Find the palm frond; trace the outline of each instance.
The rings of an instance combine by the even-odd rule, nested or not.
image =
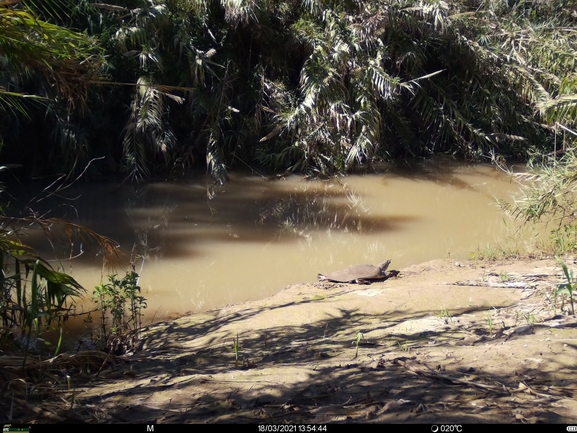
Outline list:
[[[216,125],[212,125],[210,134],[208,140],[206,154],[206,161],[208,173],[212,176],[215,181],[221,182],[227,178],[227,169],[221,152],[220,151],[219,141],[221,138],[220,130],[219,126],[215,124]]]
[[[576,126],[577,124],[577,94],[566,94],[553,99],[550,99],[538,105],[538,108],[541,114],[549,124],[553,124],[559,122],[569,125]]]
[[[136,89],[131,106],[131,114],[124,131],[123,146],[126,164],[130,174],[135,179],[141,179],[149,176],[149,165],[155,154],[159,152],[165,154],[175,145],[175,137],[166,119],[166,110],[163,99],[168,98],[181,104],[185,101],[181,98],[162,91],[146,77],[140,77],[137,83]]]
[[[0,53],[3,63],[12,74],[24,76],[32,73],[36,73],[41,75],[58,89],[59,93],[68,98],[71,103],[74,96],[82,98],[86,90],[86,84],[92,79],[102,77],[99,69],[103,63],[102,50],[97,47],[94,40],[74,31],[40,20],[29,10],[18,3],[14,6],[7,4],[0,5]],[[23,106],[14,105],[14,97],[29,97],[26,92],[15,92],[0,87],[0,94],[4,94],[4,103],[10,105],[19,112]]]
[[[255,1],[251,0],[219,0],[225,12],[225,21],[235,26],[239,24],[246,24],[256,19],[255,8],[257,7]]]

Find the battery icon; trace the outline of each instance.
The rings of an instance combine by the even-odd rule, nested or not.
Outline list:
[[[568,432],[577,432],[577,426],[567,426],[567,428],[566,428]]]

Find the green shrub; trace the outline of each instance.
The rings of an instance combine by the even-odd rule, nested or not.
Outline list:
[[[129,343],[128,339],[129,334],[136,337],[142,326],[142,310],[147,307],[145,298],[140,294],[141,290],[138,284],[138,275],[133,269],[121,279],[117,278],[117,274],[108,276],[109,282],[95,287],[93,294],[93,299],[100,314],[100,341],[102,346],[112,350],[116,353],[124,351]]]

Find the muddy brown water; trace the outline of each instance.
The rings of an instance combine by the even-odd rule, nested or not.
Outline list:
[[[407,170],[382,166],[377,174],[356,175],[328,180],[305,180],[297,175],[271,182],[254,175],[232,174],[230,182],[207,191],[208,180],[203,176],[195,176],[175,182],[165,181],[136,186],[111,184],[83,185],[67,189],[55,197],[36,203],[36,209],[50,208],[49,215],[72,219],[116,240],[127,254],[136,252],[135,266],[141,277],[139,283],[148,302],[146,320],[167,318],[271,296],[290,284],[315,281],[318,272],[326,273],[360,263],[378,263],[392,258],[391,270],[437,258],[466,259],[475,251],[512,239],[516,225],[505,218],[496,204],[496,199],[508,199],[518,191],[518,186],[503,172],[490,165],[469,165],[446,160],[439,160],[415,164]],[[73,250],[60,249],[58,255],[62,266],[90,291],[102,281],[103,272],[97,249],[78,241]],[[77,260],[63,259],[81,252]],[[30,236],[32,244],[43,237]]]

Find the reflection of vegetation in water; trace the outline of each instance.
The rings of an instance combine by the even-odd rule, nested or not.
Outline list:
[[[181,290],[177,288],[177,292],[180,297],[188,296],[190,302],[193,306],[196,311],[200,311],[204,309],[207,302],[206,296],[207,290],[206,286],[202,280],[197,282],[197,289],[190,291],[185,294]]]
[[[162,257],[166,244],[166,232],[168,228],[170,214],[176,209],[177,205],[167,201],[161,206],[160,211],[147,208],[147,201],[148,189],[145,187],[134,187],[133,191],[126,200],[125,205],[126,214],[134,228],[135,236],[135,242],[133,246],[133,254],[135,258],[141,259],[143,264],[145,260],[151,257],[158,258]],[[143,209],[149,216],[145,219],[136,214]]]
[[[346,206],[340,205],[339,201],[335,200],[327,193],[297,194],[291,194],[287,197],[276,200],[265,208],[260,214],[260,223],[264,224],[267,220],[272,221],[281,228],[282,232],[297,234],[306,237],[306,231],[318,230],[322,228],[339,230],[346,232],[352,231],[360,233],[363,231],[362,218],[368,216],[368,211],[364,204],[361,196],[351,191],[345,184]]]

